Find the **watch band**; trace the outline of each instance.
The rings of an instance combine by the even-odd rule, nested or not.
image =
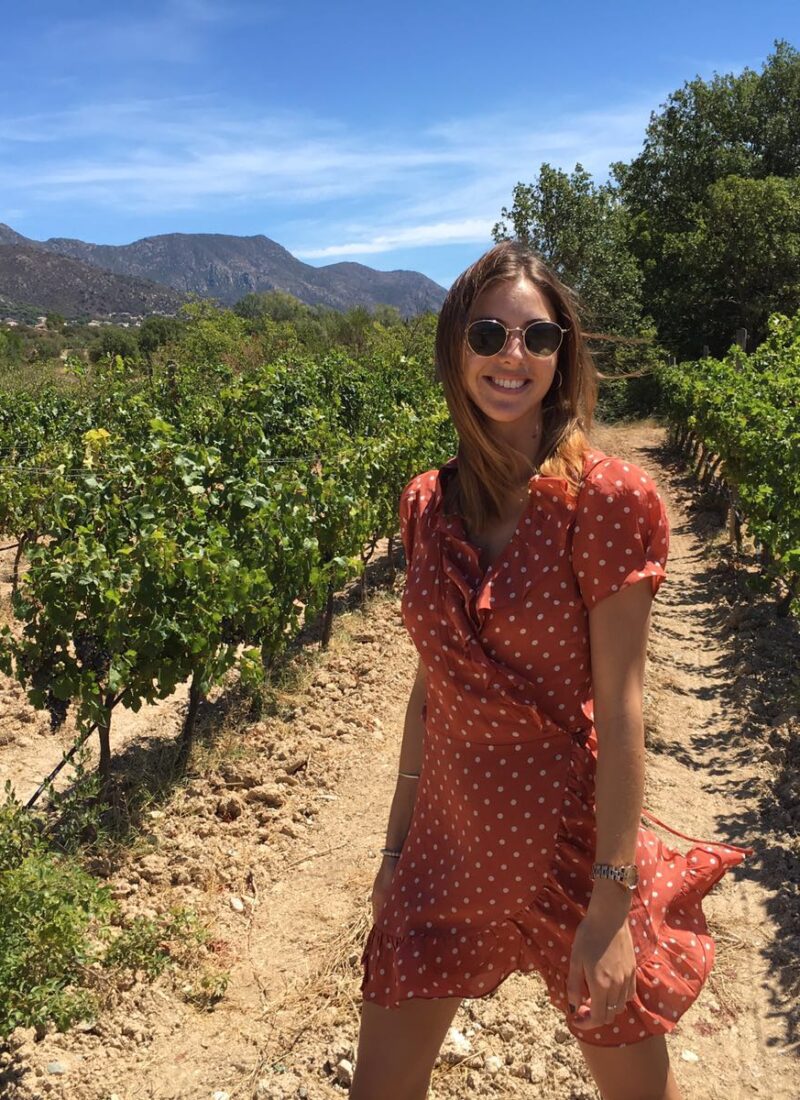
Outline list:
[[[623,889],[633,890],[638,882],[638,868],[636,864],[613,865],[594,862],[592,867],[591,878],[607,878],[617,882]]]

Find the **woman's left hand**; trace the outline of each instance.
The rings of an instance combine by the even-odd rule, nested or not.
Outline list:
[[[610,1023],[636,993],[636,957],[627,915],[612,910],[607,913],[590,910],[577,928],[572,947],[567,984],[567,1001],[577,1009],[570,1016],[575,1027],[589,1029]],[[590,1003],[590,1011],[581,1005],[588,996]]]

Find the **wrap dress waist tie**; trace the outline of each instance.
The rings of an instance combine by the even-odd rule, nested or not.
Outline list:
[[[692,837],[673,828],[657,818],[656,816],[646,809],[642,808],[642,815],[671,833],[682,838],[704,846],[724,847],[750,855],[754,854],[754,848],[749,846],[741,846],[720,841],[710,841],[699,838]]]

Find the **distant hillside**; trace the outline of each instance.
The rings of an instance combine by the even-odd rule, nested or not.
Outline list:
[[[69,318],[94,317],[111,317],[122,314],[143,315],[157,312],[175,313],[185,298],[171,289],[143,279],[116,275],[80,261],[50,252],[31,244],[0,243],[0,312],[4,315],[29,314],[31,308],[58,312]],[[5,233],[0,238],[0,242],[9,239]]]
[[[217,234],[168,234],[145,238],[123,246],[97,245],[65,238],[52,238],[42,243],[25,239],[6,226],[0,225],[0,242],[24,244],[77,260],[117,275],[147,279],[170,287],[183,294],[192,293],[231,305],[248,293],[279,289],[288,292],[308,304],[319,304],[338,309],[385,304],[397,307],[403,315],[413,315],[428,310],[438,311],[446,290],[420,273],[402,270],[383,272],[355,263],[338,263],[318,268],[301,262],[278,243],[262,235],[246,237]],[[7,293],[0,281],[0,294]]]
[[[4,224],[0,223],[0,244],[30,245],[35,243],[11,229],[10,227]]]

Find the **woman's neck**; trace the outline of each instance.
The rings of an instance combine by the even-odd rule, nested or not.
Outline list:
[[[512,424],[495,424],[493,433],[498,443],[511,447],[523,455],[532,463],[534,467],[538,466],[542,449],[543,431],[543,421],[540,409],[539,415],[533,423],[528,422],[524,425]]]

